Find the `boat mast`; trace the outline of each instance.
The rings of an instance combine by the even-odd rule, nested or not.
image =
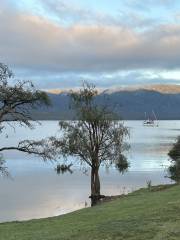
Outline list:
[[[147,120],[147,116],[145,111],[144,115],[145,113],[145,120]]]
[[[158,121],[158,120],[154,111],[153,109],[152,112],[156,121]]]
[[[154,111],[153,109],[152,112],[154,116],[156,122],[156,126],[160,125],[158,124],[158,120]]]

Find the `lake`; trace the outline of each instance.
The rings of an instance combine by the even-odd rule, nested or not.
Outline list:
[[[7,166],[11,174],[11,178],[0,178],[0,222],[16,220],[23,220],[61,215],[84,207],[90,204],[88,196],[90,195],[90,173],[83,168],[79,166],[75,159],[69,157],[68,161],[74,163],[72,169],[74,174],[68,173],[57,175],[54,169],[57,163],[49,162],[43,162],[40,158],[18,152],[10,151],[3,154]],[[131,166],[126,174],[122,175],[114,168],[108,168],[102,167],[100,171],[101,187],[101,193],[107,195],[125,194],[139,188],[147,186],[147,181],[151,180],[153,185],[171,183],[170,179],[166,177],[166,169],[169,164],[167,153],[175,141],[176,137],[180,134],[180,121],[159,121],[159,127],[146,127],[142,125],[142,121],[125,121],[125,125],[129,127],[130,131],[130,140],[131,148],[127,155]],[[36,129],[32,130],[25,128],[16,127],[16,133],[12,128],[8,127],[0,136],[0,146],[15,145],[19,140],[28,139],[37,139],[58,134],[58,121],[42,121],[41,125],[37,125]]]

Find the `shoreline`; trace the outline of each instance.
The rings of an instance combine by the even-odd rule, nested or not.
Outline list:
[[[39,218],[35,218],[22,220],[16,220],[10,221],[0,222],[0,225],[4,224],[19,223],[23,223],[31,221],[39,221],[49,219],[58,218],[72,214],[80,211],[86,209],[91,209],[97,206],[117,200],[122,200],[120,199],[126,198],[132,196],[133,196],[137,193],[141,191],[148,190],[146,191],[152,192],[156,192],[165,190],[174,186],[176,186],[179,184],[173,183],[172,184],[168,184],[154,185],[150,188],[152,189],[144,188],[140,188],[131,192],[130,192],[126,194],[115,195],[105,196],[96,204],[98,205],[93,206],[89,206],[78,209],[73,211],[58,215],[46,217]]]
[[[37,239],[50,240],[59,240],[57,239],[65,240],[69,239],[78,240],[100,240],[104,239],[113,240],[152,239],[157,239],[180,240],[180,220],[179,216],[180,192],[180,185],[174,184],[169,185],[161,185],[153,186],[149,189],[143,188],[118,199],[113,200],[99,204],[91,208],[86,208],[67,214],[61,216],[29,221],[4,223],[0,224],[0,240],[33,240]]]

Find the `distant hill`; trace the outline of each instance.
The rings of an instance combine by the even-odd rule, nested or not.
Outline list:
[[[153,86],[147,86],[139,88],[123,88],[114,90],[112,89],[108,89],[100,92],[97,98],[97,102],[100,104],[104,103],[108,105],[112,109],[126,120],[137,120],[144,119],[145,112],[150,115],[151,115],[153,109],[156,114],[158,119],[168,119],[166,120],[180,119],[180,86],[155,85]],[[74,115],[72,111],[69,107],[69,97],[67,92],[62,92],[58,94],[54,94],[50,93],[48,94],[52,102],[52,107],[46,108],[41,108],[37,111],[32,113],[35,118],[41,120],[56,120],[65,119],[69,120],[73,119]]]

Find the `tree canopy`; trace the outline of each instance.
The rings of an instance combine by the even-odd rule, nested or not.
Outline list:
[[[171,158],[171,160],[172,164],[170,165],[168,169],[169,175],[169,177],[173,180],[178,183],[180,183],[180,135],[177,139],[176,143],[173,146],[171,150],[170,150],[168,154]]]
[[[20,124],[21,126],[25,126],[29,128],[33,127],[34,122],[31,116],[31,110],[36,108],[43,104],[47,106],[51,104],[47,95],[47,94],[35,88],[31,81],[25,81],[15,80],[12,72],[6,64],[0,63],[0,135],[6,128],[7,124],[14,128],[15,124],[12,123]],[[24,140],[19,143],[18,146],[2,146],[2,142],[0,145],[0,153],[7,150],[18,150],[24,152],[35,154],[39,155],[45,159],[50,158],[51,153],[47,148],[48,140],[33,141],[34,140]],[[2,153],[0,159],[0,172],[4,172],[5,168],[4,166],[4,162],[2,159]]]
[[[70,95],[72,102],[71,106],[75,111],[79,121],[60,121],[59,126],[63,133],[61,138],[54,141],[54,145],[64,157],[73,156],[79,159],[81,163],[84,163],[91,168],[91,191],[92,205],[101,198],[100,190],[99,169],[102,164],[109,166],[113,164],[122,172],[128,168],[128,163],[126,158],[123,154],[123,151],[128,149],[129,145],[124,142],[125,137],[129,134],[128,129],[124,125],[122,121],[117,120],[116,116],[108,108],[108,106],[100,105],[96,104],[96,97],[98,93],[95,86],[85,83],[80,91],[72,92]]]
[[[49,99],[46,93],[36,89],[32,83],[31,81],[21,81],[17,80],[13,82],[10,85],[10,80],[13,76],[13,75],[10,69],[5,65],[1,63],[0,64],[0,123],[1,129],[4,122],[13,121],[15,121],[19,123],[19,124],[23,124],[31,128],[32,124],[29,120],[33,120],[31,116],[31,109],[36,108],[41,105],[49,105],[50,103]]]

